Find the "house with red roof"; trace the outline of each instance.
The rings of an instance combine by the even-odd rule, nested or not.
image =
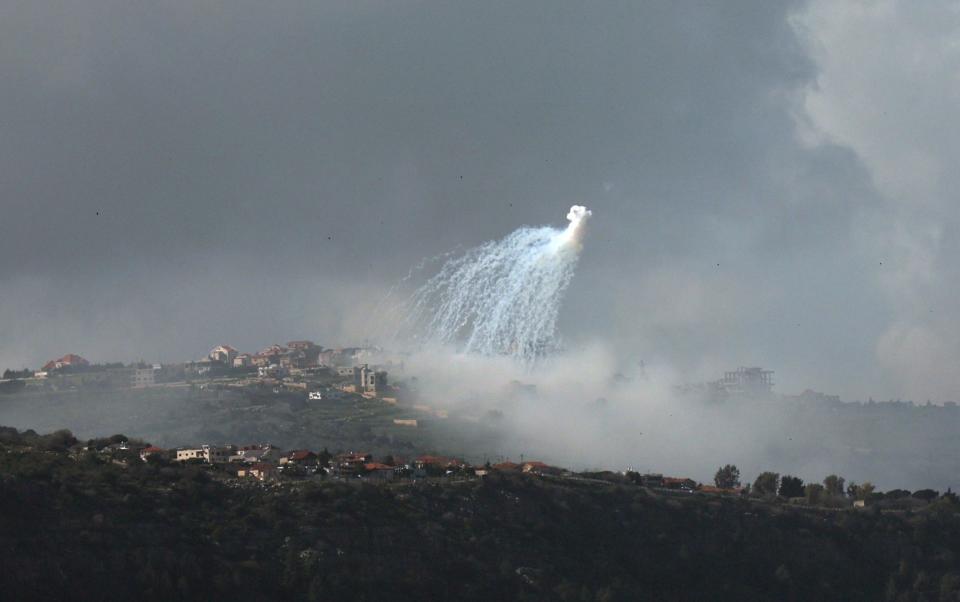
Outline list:
[[[295,450],[290,452],[280,459],[279,462],[282,465],[290,464],[301,465],[316,464],[317,460],[317,454],[309,450]]]
[[[383,463],[372,462],[364,464],[364,470],[366,471],[365,478],[371,481],[385,482],[394,480],[396,472],[394,467]]]
[[[145,448],[140,451],[140,457],[142,461],[146,462],[150,456],[161,455],[165,453],[166,449],[155,446],[150,446]]]
[[[540,474],[547,474],[556,475],[562,473],[563,469],[551,466],[541,461],[529,461],[522,464],[521,471],[525,473]]]
[[[663,487],[669,489],[674,489],[691,492],[696,490],[698,484],[693,479],[687,478],[663,477]]]
[[[232,366],[234,360],[240,353],[234,348],[228,345],[219,345],[212,349],[208,356],[211,361],[217,362],[227,366]]]
[[[48,372],[69,367],[84,367],[89,366],[89,362],[82,357],[76,354],[70,353],[56,360],[52,360],[48,362],[43,366],[42,371]]]
[[[334,459],[334,467],[340,474],[357,474],[363,472],[365,464],[372,461],[372,455],[368,453],[363,453],[349,452],[351,453],[339,454]]]

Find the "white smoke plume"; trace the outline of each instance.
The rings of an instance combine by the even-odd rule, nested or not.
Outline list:
[[[582,246],[584,224],[592,214],[586,207],[574,205],[567,214],[568,226],[563,230],[551,227],[520,228],[499,241],[490,241],[449,260],[401,306],[400,312],[403,317],[400,336],[425,344],[453,345],[460,351],[469,354],[509,356],[527,365],[558,348],[556,324],[562,297],[573,276]]]

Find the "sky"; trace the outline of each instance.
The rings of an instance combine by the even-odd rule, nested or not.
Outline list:
[[[742,364],[775,369],[778,392],[797,393],[808,387],[852,399],[960,399],[960,316],[957,257],[959,121],[960,9],[953,3],[861,2],[433,2],[413,0],[173,2],[7,0],[0,10],[0,367],[33,367],[72,351],[95,361],[169,361],[200,358],[218,342],[253,351],[274,342],[308,337],[327,347],[363,343],[385,292],[422,259],[505,236],[522,225],[562,225],[570,204],[585,204],[594,211],[576,275],[561,310],[560,331],[569,346],[605,344],[624,362],[666,367],[685,381],[709,380]]]

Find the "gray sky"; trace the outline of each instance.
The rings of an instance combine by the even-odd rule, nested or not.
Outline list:
[[[595,210],[582,260],[562,313],[562,333],[571,344],[600,339],[630,357],[668,366],[691,379],[711,378],[736,365],[762,365],[777,371],[779,391],[796,392],[808,386],[852,398],[960,399],[960,315],[957,306],[957,206],[959,13],[939,3],[731,2],[702,3],[572,2],[168,2],[7,0],[0,13],[0,367],[32,366],[71,351],[99,361],[195,359],[219,341],[252,351],[272,342],[309,336],[324,345],[349,344],[366,333],[364,312],[419,259],[502,236],[521,225],[557,224],[575,201]]]

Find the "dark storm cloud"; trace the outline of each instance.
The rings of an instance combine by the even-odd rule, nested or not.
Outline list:
[[[608,3],[246,2],[161,3],[29,1],[0,6],[0,194],[4,215],[0,223],[0,362],[30,365],[65,351],[87,352],[97,359],[187,358],[222,340],[246,347],[306,335],[329,345],[363,333],[363,318],[351,310],[378,295],[420,258],[503,235],[522,224],[560,223],[570,203],[584,202],[596,210],[585,252],[564,311],[563,330],[570,339],[602,337],[634,355],[671,363],[694,377],[744,363],[762,363],[782,372],[785,389],[806,384],[852,394],[875,394],[874,346],[888,311],[865,267],[872,259],[849,250],[852,219],[876,195],[854,154],[837,147],[808,148],[798,144],[793,116],[794,96],[816,73],[788,21],[794,3]]]

